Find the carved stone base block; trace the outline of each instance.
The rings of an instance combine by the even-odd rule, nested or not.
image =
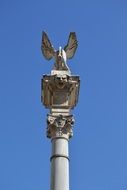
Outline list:
[[[66,74],[65,73],[64,75],[62,70],[59,74],[53,75],[44,75],[42,81],[42,92],[41,99],[46,108],[48,108],[53,112],[52,110],[54,109],[58,109],[62,111],[63,109],[67,110],[67,109],[69,110],[75,107],[77,103],[78,99],[79,89],[80,83],[79,76],[70,76]]]

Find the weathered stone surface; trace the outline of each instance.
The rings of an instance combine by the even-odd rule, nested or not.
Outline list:
[[[73,106],[76,106],[78,100],[79,90],[80,83],[79,76],[71,76],[64,74],[63,75],[61,71],[61,74],[51,75],[44,75],[42,81],[42,94],[41,96],[42,102],[45,106],[46,108],[53,109],[71,109],[75,107]]]
[[[50,160],[51,162],[51,185],[50,190],[69,190],[69,159],[68,144],[69,140],[73,135],[73,131],[74,119],[72,114],[71,116],[71,111],[76,105],[78,101],[80,82],[79,76],[75,76],[71,75],[71,72],[67,64],[67,59],[71,59],[75,53],[78,44],[75,32],[70,33],[67,45],[63,48],[59,47],[59,50],[55,50],[50,41],[47,34],[43,31],[42,38],[42,43],[41,47],[44,57],[48,60],[54,58],[55,60],[53,68],[51,71],[51,75],[44,75],[41,81],[41,100],[43,104],[46,108],[50,109],[50,113],[47,117],[47,138],[51,138],[52,146],[52,152]]]
[[[72,115],[66,116],[60,115],[58,116],[48,115],[47,120],[47,136],[48,138],[61,137],[65,137],[69,139],[70,138],[73,136],[73,132],[72,130],[74,123],[74,119]]]
[[[55,50],[55,49],[51,43],[49,39],[47,34],[44,31],[42,34],[42,42],[41,47],[42,53],[47,60],[49,60],[53,58],[55,59],[54,67],[53,70],[56,71],[54,70],[61,71],[65,71],[69,73],[70,73],[70,70],[68,66],[67,65],[67,59],[71,59],[74,55],[78,45],[76,34],[77,33],[73,32],[70,33],[67,45],[66,45],[63,49],[60,45],[59,50]]]

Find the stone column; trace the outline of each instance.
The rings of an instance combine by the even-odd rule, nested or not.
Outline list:
[[[76,34],[75,32],[70,32],[67,45],[63,48],[59,47],[59,50],[57,51],[54,49],[47,35],[44,31],[42,34],[42,43],[41,47],[42,53],[47,60],[54,58],[55,60],[54,66],[52,70],[50,75],[43,75],[42,82],[42,92],[41,99],[44,106],[50,110],[50,114],[48,114],[47,121],[47,137],[51,139],[52,147],[52,152],[50,160],[51,162],[51,190],[69,190],[69,158],[68,143],[73,134],[73,129],[74,119],[72,114],[71,116],[71,110],[76,106],[78,99],[79,90],[80,82],[79,76],[75,76],[71,75],[71,72],[67,64],[67,59],[71,59],[74,55],[78,45]]]
[[[52,149],[51,166],[51,190],[69,190],[69,165],[68,148],[68,139],[56,137],[52,141]]]
[[[44,75],[42,81],[42,101],[45,106],[45,107],[50,109],[50,114],[48,114],[47,119],[47,137],[51,139],[52,147],[52,151],[50,160],[51,162],[51,186],[50,190],[69,190],[69,157],[68,144],[69,140],[73,135],[73,129],[74,119],[72,114],[71,116],[71,110],[77,103],[78,98],[79,86],[80,81],[78,76],[72,76],[67,73],[69,72],[61,71],[56,70],[52,71],[51,75]]]
[[[72,137],[72,129],[74,122],[73,116],[65,116],[63,117],[62,115],[56,116],[48,115],[47,124],[48,124],[47,131],[47,135],[50,139],[51,137],[52,147],[52,154],[50,159],[51,163],[51,190],[69,190],[69,159],[68,142],[70,137]]]

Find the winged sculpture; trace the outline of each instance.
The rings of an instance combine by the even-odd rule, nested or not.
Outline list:
[[[55,49],[51,43],[49,39],[47,34],[44,31],[42,34],[42,42],[41,47],[42,53],[47,60],[49,60],[53,58],[55,59],[54,69],[57,70],[69,70],[68,66],[67,65],[67,59],[71,59],[74,55],[78,45],[76,34],[75,32],[70,32],[70,33],[67,45],[64,48],[64,49],[61,47],[59,47],[59,50],[55,50]]]

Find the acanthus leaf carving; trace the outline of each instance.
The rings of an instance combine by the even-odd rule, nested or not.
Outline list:
[[[67,116],[59,115],[58,116],[48,115],[47,122],[47,136],[48,138],[52,138],[56,136],[58,137],[65,136],[65,135],[69,138],[71,138],[73,135],[73,130],[72,130],[74,123],[74,119],[72,115]]]

